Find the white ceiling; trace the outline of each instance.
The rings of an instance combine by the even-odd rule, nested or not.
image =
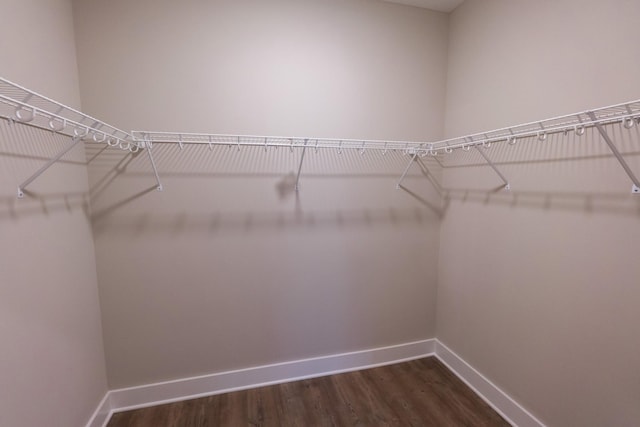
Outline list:
[[[461,4],[464,0],[384,0],[384,1],[408,5],[424,8],[430,9],[443,12],[450,12],[454,10],[457,6]]]

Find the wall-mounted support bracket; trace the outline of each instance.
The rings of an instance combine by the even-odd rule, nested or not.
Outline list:
[[[417,157],[418,155],[418,151],[416,151],[411,158],[411,159],[407,165],[397,184],[396,185],[396,189],[401,189],[401,185],[409,170],[411,166]]]
[[[611,139],[601,123],[597,122],[596,116],[594,112],[587,112],[587,114],[594,122],[595,126],[604,140],[605,141],[616,158],[633,183],[632,190],[632,194],[640,194],[640,182],[631,169]]]
[[[52,158],[36,172],[30,177],[18,186],[17,195],[18,198],[23,198],[25,188],[43,173],[50,167],[59,160],[67,153],[77,145],[82,139],[79,137],[74,137],[71,142],[71,143],[55,156]]]
[[[299,189],[299,181],[302,167],[304,159],[306,153],[308,140],[306,139],[305,139],[302,153],[298,169],[296,178],[295,187],[294,186],[296,193]]]
[[[151,145],[147,142],[145,142],[145,147],[157,182],[157,191],[163,191],[163,186],[160,180],[160,179],[154,159],[151,150]]]
[[[508,191],[511,190],[510,184],[508,180],[506,178],[500,171],[480,146],[476,145],[475,147],[489,165],[491,167],[504,183],[504,190]]]

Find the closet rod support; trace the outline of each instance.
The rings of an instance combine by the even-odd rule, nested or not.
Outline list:
[[[70,144],[55,156],[52,158],[36,172],[30,177],[18,186],[17,197],[20,198],[24,198],[24,192],[25,188],[55,163],[60,160],[63,156],[76,146],[78,143],[82,141],[82,137],[73,137]]]
[[[294,188],[296,192],[299,190],[299,181],[302,167],[307,147],[308,140],[306,139],[305,139],[302,153],[298,169],[296,179],[295,186]]]
[[[151,151],[151,147],[149,143],[145,143],[146,149],[152,168],[158,185],[157,186],[157,191],[163,191],[163,186],[160,180],[160,179],[154,159]]]
[[[595,122],[595,126],[604,140],[605,141],[616,158],[633,183],[632,190],[632,194],[640,194],[640,182],[631,169],[611,139],[601,123],[597,122],[596,119],[595,113],[591,112],[587,112],[590,118]]]
[[[397,184],[396,183],[396,188],[397,190],[401,189],[401,185],[409,170],[411,166],[417,157],[418,153],[418,151],[416,151],[411,158],[399,180]]]
[[[508,191],[511,190],[510,184],[509,182],[492,161],[487,155],[481,147],[477,145],[475,145],[475,147],[489,165],[500,178],[503,181],[504,185],[504,190]]]

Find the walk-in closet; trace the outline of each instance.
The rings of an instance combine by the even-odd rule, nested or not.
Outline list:
[[[635,47],[640,10],[637,0],[269,0],[0,0],[0,427],[386,426],[640,426],[640,264],[640,58]]]

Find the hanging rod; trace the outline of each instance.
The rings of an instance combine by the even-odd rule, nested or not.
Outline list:
[[[12,123],[19,123],[75,138],[79,138],[85,142],[104,143],[110,146],[133,152],[136,152],[145,147],[133,139],[131,134],[47,97],[10,81],[0,77],[0,116]]]
[[[429,143],[410,141],[384,140],[350,139],[272,136],[242,135],[220,134],[165,132],[143,131],[131,131],[135,141],[141,145],[166,144],[176,144],[182,147],[189,144],[208,145],[211,149],[215,146],[238,147],[280,147],[294,149],[298,148],[321,149],[332,149],[339,153],[345,150],[356,150],[362,153],[369,150],[374,150],[386,152],[395,151],[413,154],[418,150],[424,151]]]

